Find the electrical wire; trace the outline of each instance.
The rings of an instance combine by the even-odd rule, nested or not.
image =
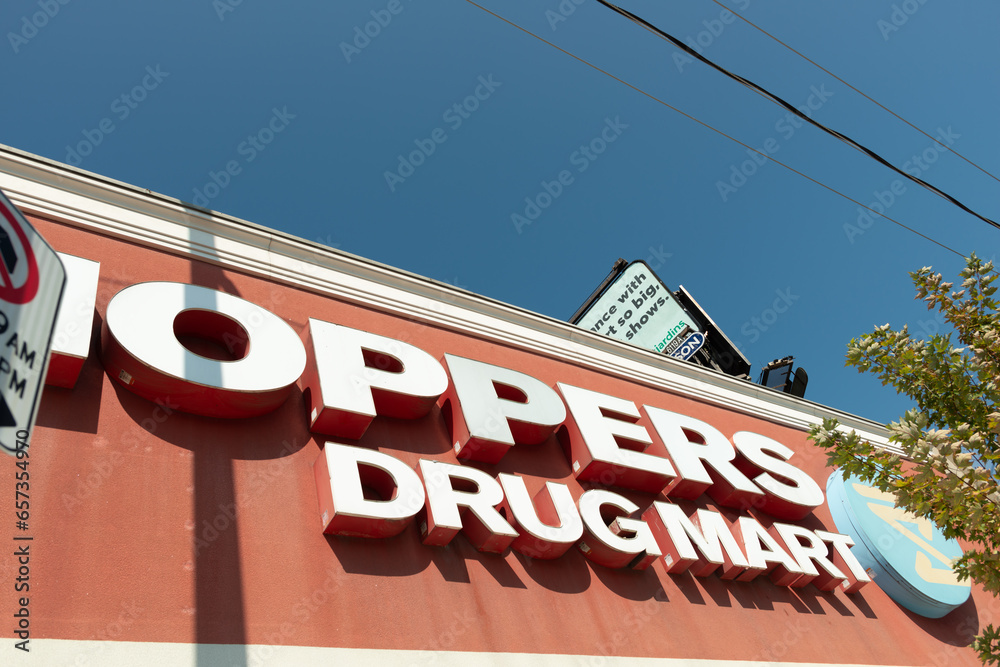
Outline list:
[[[471,0],[464,0],[469,4],[559,51],[585,65],[601,73],[652,100],[668,108],[714,132],[768,159],[813,183],[919,236],[960,257],[965,257],[965,255],[951,247],[928,236],[881,212],[875,210],[855,199],[813,178],[783,162],[733,137],[721,130],[687,113],[642,89],[597,66],[496,13]]]
[[[996,181],[1000,182],[999,178],[984,168],[901,116],[837,75],[808,57],[729,7],[724,4],[719,0],[711,0],[713,2],[765,35],[827,74],[907,125]]]
[[[742,84],[821,130],[863,153],[907,179],[934,193],[972,215],[1000,230],[999,223],[973,210],[955,198],[929,183],[900,169],[872,150],[841,133],[826,126],[800,111],[793,105],[755,83],[726,69],[705,57],[680,40],[638,16],[605,0],[595,0],[600,4],[625,17],[684,51],[684,52],[730,78]]]

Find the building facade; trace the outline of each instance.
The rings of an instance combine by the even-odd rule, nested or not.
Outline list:
[[[29,556],[0,559],[3,665],[85,665],[516,664],[712,666],[766,665],[978,665],[967,641],[996,616],[997,602],[974,586],[970,599],[939,619],[924,618],[901,607],[856,567],[823,493],[832,472],[807,438],[808,427],[829,415],[884,446],[887,433],[879,424],[633,347],[494,300],[8,148],[0,150],[0,186],[57,251],[86,261],[73,263],[50,375],[26,459],[0,458],[5,495],[12,500],[17,472],[30,471],[28,530],[5,532],[31,536]]]

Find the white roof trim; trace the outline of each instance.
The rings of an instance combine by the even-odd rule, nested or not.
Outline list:
[[[888,444],[888,431],[881,424],[632,346],[520,308],[229,216],[0,145],[0,186],[22,210],[59,220],[77,227],[208,262],[224,267],[416,320],[478,335],[485,339],[544,354],[598,371],[804,430],[830,416],[877,445],[899,452]]]

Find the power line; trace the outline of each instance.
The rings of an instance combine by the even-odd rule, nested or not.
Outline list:
[[[961,252],[916,230],[881,212],[875,210],[855,199],[827,185],[739,140],[722,131],[666,102],[661,99],[578,56],[471,0],[464,0],[468,3],[515,28],[635,91],[716,133],[772,161],[790,171],[823,188],[935,244],[944,249],[964,258]]]
[[[680,40],[638,16],[605,0],[595,0],[600,4],[625,17],[684,51],[688,54],[728,77],[742,84],[821,130],[863,153],[907,179],[934,193],[965,211],[1000,230],[1000,224],[989,218],[973,210],[955,198],[929,183],[900,169],[877,153],[843,134],[816,121],[785,100],[751,81],[726,69],[705,57]]]
[[[923,130],[843,79],[778,38],[727,6],[718,0],[711,0],[716,4],[732,14],[816,67],[910,127],[998,182],[1000,179],[987,170]]]

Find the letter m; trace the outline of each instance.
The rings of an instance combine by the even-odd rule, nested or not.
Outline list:
[[[20,351],[19,352],[19,356],[21,360],[28,364],[29,368],[33,369],[33,365],[35,358],[35,351],[32,351],[29,353],[26,343],[22,342]]]
[[[725,579],[735,578],[750,566],[725,519],[720,513],[705,509],[698,510],[693,517],[688,517],[678,505],[662,502],[654,502],[652,507],[642,517],[651,527],[664,554],[664,562],[668,572],[678,573],[690,570],[696,576],[706,576],[722,566],[721,577]]]

